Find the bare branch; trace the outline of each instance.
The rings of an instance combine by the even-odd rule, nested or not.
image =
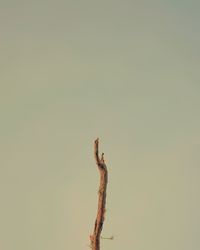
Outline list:
[[[98,207],[97,216],[95,222],[94,231],[92,235],[90,235],[91,246],[92,250],[100,250],[100,242],[101,232],[102,230],[105,217],[105,213],[106,209],[105,210],[106,204],[106,190],[107,186],[108,178],[107,168],[104,159],[104,153],[102,153],[101,158],[100,160],[99,155],[99,147],[98,149],[99,143],[99,139],[97,138],[94,143],[94,154],[96,162],[97,165],[100,173],[100,183],[99,192]]]

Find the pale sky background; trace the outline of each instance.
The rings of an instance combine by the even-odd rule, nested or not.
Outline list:
[[[0,128],[0,249],[5,250],[78,250],[88,249],[89,236],[93,229],[97,206],[97,195],[99,176],[93,157],[93,140],[100,136],[100,149],[104,151],[109,173],[106,220],[104,225],[103,236],[115,235],[114,241],[102,241],[102,250],[200,250],[200,86],[200,2],[195,0],[141,1],[96,0],[64,1],[33,0],[29,1],[0,0],[0,113],[1,117]]]

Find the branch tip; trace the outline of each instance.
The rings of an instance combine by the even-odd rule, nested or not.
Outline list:
[[[95,144],[98,144],[99,143],[99,139],[98,137],[95,141]]]
[[[104,153],[103,152],[101,156],[101,160],[104,164]]]

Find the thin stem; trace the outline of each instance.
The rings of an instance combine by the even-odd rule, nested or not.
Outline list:
[[[100,250],[100,244],[101,232],[103,228],[103,225],[105,217],[105,213],[106,209],[105,210],[106,204],[106,193],[108,178],[107,168],[104,159],[104,155],[103,153],[100,160],[99,155],[99,139],[97,138],[94,143],[94,154],[95,160],[99,170],[100,174],[100,181],[98,203],[98,209],[96,218],[95,223],[94,230],[92,235],[90,235],[91,246],[92,250]]]

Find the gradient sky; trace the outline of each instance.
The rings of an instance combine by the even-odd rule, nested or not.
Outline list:
[[[1,199],[0,214],[0,248],[4,250],[79,250],[88,249],[89,236],[92,232],[97,208],[97,195],[99,176],[93,157],[93,140],[100,137],[100,149],[104,151],[109,173],[106,219],[102,235],[106,237],[114,235],[114,241],[102,240],[102,250],[120,250],[124,249],[147,250],[200,250],[200,244],[200,81],[200,17],[199,13],[200,2],[195,0],[185,1],[176,0],[162,1],[125,1],[111,0],[103,1],[62,1],[32,0],[28,1],[0,0],[0,112],[1,116],[0,129],[0,195]]]

